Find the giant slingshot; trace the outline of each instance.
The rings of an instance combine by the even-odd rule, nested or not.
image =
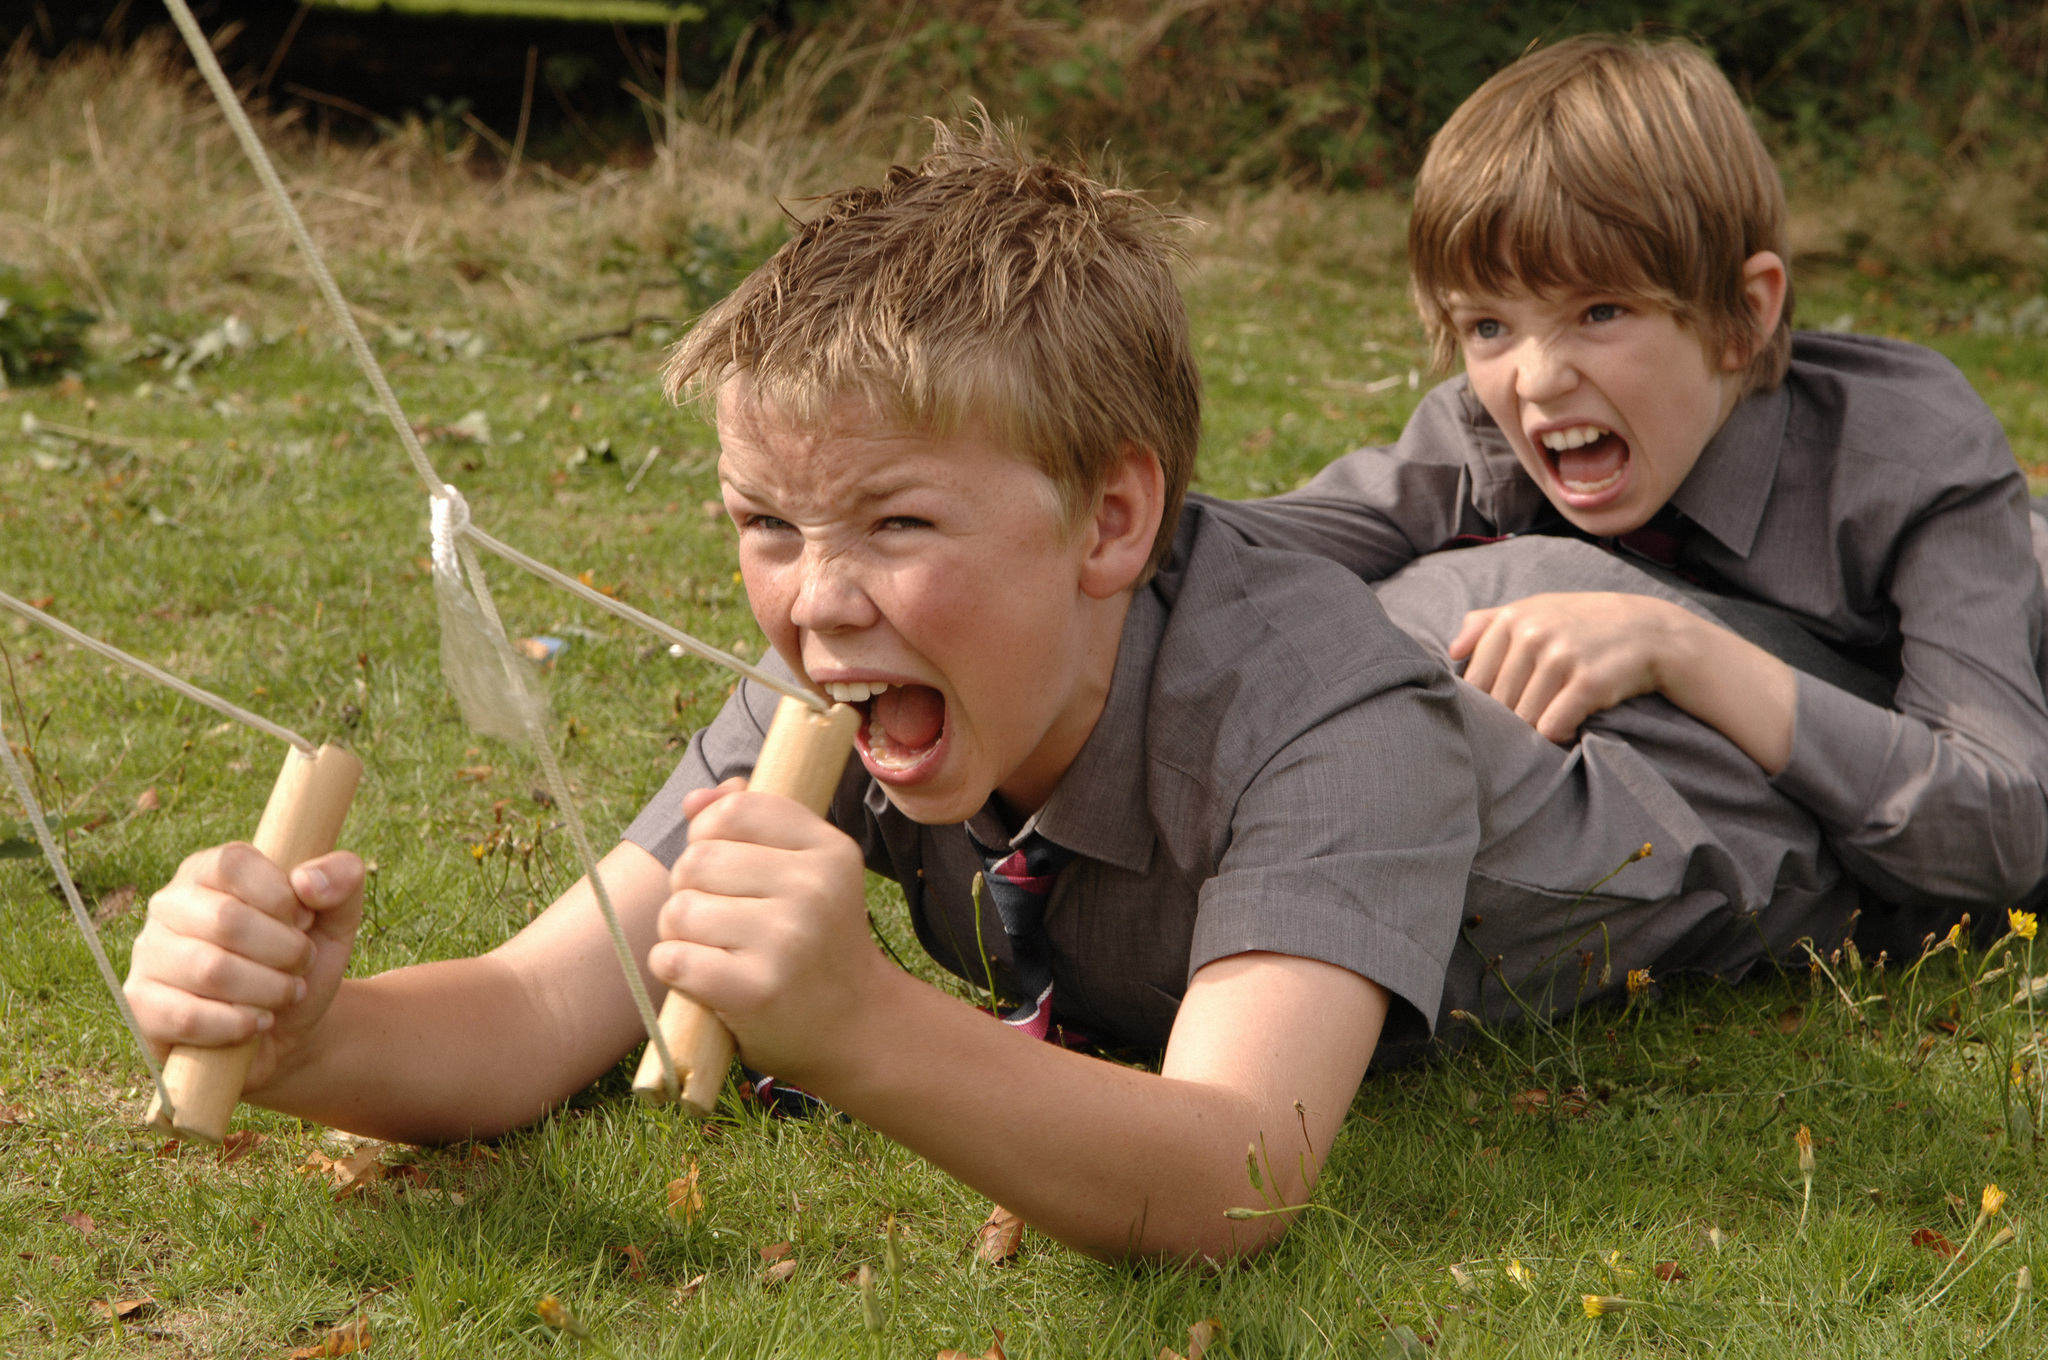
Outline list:
[[[593,847],[546,735],[545,707],[532,671],[511,647],[475,552],[479,546],[690,653],[783,694],[749,787],[790,797],[823,814],[836,787],[860,720],[854,710],[715,648],[522,553],[473,525],[461,494],[438,475],[185,0],[165,0],[175,23],[254,169],[286,222],[345,340],[430,497],[433,531],[433,580],[441,620],[443,670],[471,727],[504,740],[532,745],[598,903],[650,1042],[633,1084],[649,1100],[680,1099],[691,1114],[702,1118],[714,1108],[734,1053],[733,1039],[711,1011],[671,993],[657,1018],[607,891]],[[302,737],[156,669],[3,594],[1,604],[292,746],[256,834],[255,846],[286,870],[333,848],[363,768],[354,756],[333,747],[315,748]],[[45,819],[2,736],[0,755],[101,972],[157,1084],[147,1120],[165,1131],[213,1142],[223,1138],[255,1051],[256,1040],[229,1048],[176,1047],[159,1072],[108,963]]]

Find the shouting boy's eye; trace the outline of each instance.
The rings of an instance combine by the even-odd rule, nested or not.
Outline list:
[[[1490,340],[1499,338],[1504,332],[1504,328],[1501,322],[1490,318],[1475,321],[1472,325],[1472,332],[1475,338],[1483,340]]]
[[[1614,320],[1623,315],[1624,310],[1619,304],[1604,303],[1594,305],[1588,308],[1587,319],[1592,322],[1597,323]]]

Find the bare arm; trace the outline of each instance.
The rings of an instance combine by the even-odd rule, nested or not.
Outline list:
[[[151,904],[149,921],[133,952],[127,989],[147,1035],[156,1043],[230,1044],[260,1032],[264,1037],[245,1097],[259,1104],[365,1134],[415,1143],[490,1135],[529,1121],[593,1081],[628,1049],[641,1030],[587,879],[578,884],[504,946],[481,957],[424,964],[354,981],[341,979],[360,914],[361,864],[352,854],[334,854],[286,875],[247,847],[230,846],[192,856]],[[667,888],[667,872],[646,850],[622,843],[600,865],[637,957],[644,959]]]
[[[1226,1258],[1256,1249],[1285,1231],[1286,1217],[1227,1221],[1226,1208],[1262,1205],[1244,1169],[1247,1145],[1263,1142],[1271,1168],[1267,1189],[1289,1204],[1303,1200],[1373,1051],[1390,1002],[1379,985],[1327,963],[1272,954],[1242,954],[1208,965],[1193,978],[1157,1076],[1080,1056],[1032,1039],[894,969],[872,945],[862,907],[860,854],[844,836],[785,800],[742,794],[718,800],[691,794],[692,844],[679,862],[652,964],[665,980],[710,1005],[732,1027],[748,1062],[796,1082],[897,1140],[1071,1247],[1105,1259],[1145,1256]]]

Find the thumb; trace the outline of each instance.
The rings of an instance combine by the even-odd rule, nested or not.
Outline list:
[[[334,851],[307,861],[292,870],[290,880],[294,892],[303,905],[316,911],[326,911],[342,905],[359,896],[364,885],[365,870],[360,857],[348,851]]]

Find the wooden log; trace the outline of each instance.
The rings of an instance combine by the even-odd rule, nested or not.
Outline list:
[[[830,806],[860,724],[860,713],[847,704],[835,704],[824,714],[796,699],[784,698],[778,707],[749,783],[749,789],[789,797],[822,816]],[[661,1032],[673,1061],[681,1101],[689,1115],[702,1119],[713,1112],[735,1052],[734,1038],[711,1010],[673,991],[665,1000],[659,1019]],[[654,1103],[668,1099],[658,1049],[648,1044],[633,1082],[636,1095]]]
[[[334,849],[363,772],[361,761],[349,751],[324,745],[312,757],[290,749],[252,842],[256,849],[286,871]],[[172,1136],[214,1143],[224,1138],[260,1040],[224,1047],[174,1047],[163,1067],[163,1083],[173,1105],[168,1112],[155,1097],[144,1119],[151,1128]]]

